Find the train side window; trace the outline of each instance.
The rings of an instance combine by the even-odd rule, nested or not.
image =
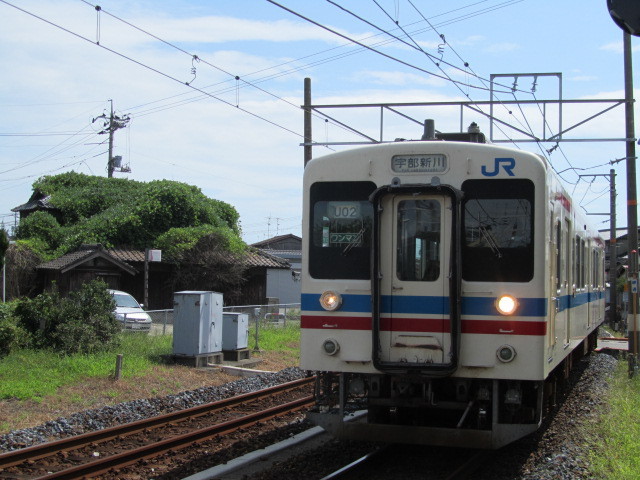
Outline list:
[[[398,204],[397,223],[397,264],[396,273],[399,280],[408,281],[432,281],[437,280],[440,274],[441,213],[441,204],[436,200],[403,200]]]
[[[562,229],[560,219],[556,223],[556,247],[557,251],[556,260],[556,290],[559,294],[561,290],[562,280]]]
[[[376,186],[373,182],[317,182],[312,185],[310,191],[311,206],[310,204],[309,274],[314,278],[331,279],[370,279],[370,256],[373,219],[373,206],[368,200],[369,195],[375,190]]]
[[[587,276],[588,263],[586,243],[584,239],[581,239],[580,245],[582,262],[581,265],[581,284],[582,288],[586,288],[588,283]]]
[[[579,236],[575,236],[575,271],[574,280],[575,284],[578,289],[582,288],[582,284],[583,262],[581,244],[581,240]]]
[[[532,280],[534,271],[534,183],[527,179],[497,179],[495,180],[466,180],[461,187],[464,193],[462,226],[463,230],[462,249],[462,278],[469,281],[500,282],[526,282]]]

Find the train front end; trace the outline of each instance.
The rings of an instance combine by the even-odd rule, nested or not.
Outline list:
[[[545,402],[544,381],[548,373],[548,269],[545,258],[549,230],[544,212],[548,201],[546,164],[535,155],[488,145],[433,141],[398,143],[362,148],[313,160],[305,168],[303,240],[301,368],[317,373],[317,408],[310,418],[339,437],[394,442],[496,449],[538,429]]]

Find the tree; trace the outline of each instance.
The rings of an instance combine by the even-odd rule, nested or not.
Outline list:
[[[16,239],[39,239],[43,241],[47,249],[52,250],[58,248],[63,238],[62,228],[54,216],[47,212],[41,211],[37,211],[32,213],[21,221],[16,231]]]
[[[174,291],[195,289],[224,292],[226,299],[230,300],[239,294],[239,290],[244,280],[244,274],[247,268],[243,259],[243,252],[233,252],[229,249],[228,240],[220,233],[211,233],[201,237],[192,247],[173,254],[176,267],[174,281]]]
[[[17,298],[30,295],[39,289],[36,281],[36,266],[44,261],[44,257],[39,253],[43,248],[40,242],[36,240],[32,241],[17,240],[15,244],[11,244],[7,250],[6,257],[7,266],[6,267],[6,292],[8,298]]]
[[[188,228],[203,227],[224,230],[235,237],[234,243],[241,243],[238,212],[231,205],[205,196],[199,188],[175,181],[161,180],[146,183],[123,179],[90,176],[74,172],[42,177],[33,184],[34,192],[48,196],[50,207],[57,209],[59,221],[55,217],[43,212],[37,212],[22,220],[18,229],[20,239],[38,239],[46,244],[46,250],[55,256],[74,250],[84,243],[100,243],[107,247],[124,247],[142,249],[156,246],[157,238],[174,228]]]
[[[0,268],[4,267],[5,255],[7,250],[9,246],[9,242],[7,233],[4,229],[0,229]]]
[[[52,214],[45,212],[35,212],[21,221],[18,231],[21,252],[29,251],[32,256],[22,255],[24,261],[35,274],[36,259],[47,260],[75,250],[84,243],[101,244],[107,248],[128,248],[132,249],[159,248],[163,250],[163,261],[176,264],[176,283],[180,288],[217,290],[229,295],[238,289],[243,280],[242,254],[246,246],[240,237],[239,216],[234,207],[224,202],[206,197],[199,188],[175,181],[161,180],[146,183],[116,178],[95,177],[73,172],[43,177],[34,183],[34,195],[48,197],[48,207],[56,210]],[[25,279],[29,269],[21,269]],[[21,288],[30,282],[20,281]]]

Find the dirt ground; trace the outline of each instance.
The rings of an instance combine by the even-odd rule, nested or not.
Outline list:
[[[195,368],[177,365],[162,365],[156,367],[148,374],[142,377],[124,378],[116,381],[111,378],[90,379],[73,385],[60,388],[56,394],[48,396],[39,401],[0,400],[0,434],[14,430],[36,426],[59,417],[64,417],[76,412],[137,399],[164,396],[205,386],[216,386],[236,380],[238,377],[229,375],[216,368]],[[297,366],[297,360],[290,355],[273,352],[252,353],[252,358],[262,360],[254,369],[269,371],[278,371],[288,367]]]

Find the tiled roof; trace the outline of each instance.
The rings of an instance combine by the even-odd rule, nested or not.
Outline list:
[[[302,255],[302,251],[300,250],[281,250],[263,249],[262,251],[271,255],[285,257],[301,257]]]
[[[275,243],[279,242],[283,240],[292,239],[299,241],[301,241],[301,238],[295,235],[291,234],[286,234],[277,236],[268,239],[251,244],[251,246],[262,248],[266,248]]]
[[[43,270],[52,270],[64,273],[95,258],[101,258],[115,265],[133,275],[137,270],[124,261],[112,255],[99,244],[93,245],[83,245],[78,251],[71,252],[51,261],[38,265],[36,269]]]
[[[145,262],[145,251],[136,250],[110,249],[108,251],[110,255],[122,261],[127,262]]]
[[[51,261],[41,264],[37,268],[43,270],[55,270],[65,272],[96,257],[104,258],[111,262],[120,266],[125,270],[130,270],[135,273],[135,269],[128,263],[140,263],[144,262],[145,252],[137,250],[111,249],[106,250],[99,244],[81,246],[79,250],[71,252]],[[246,252],[244,261],[246,266],[251,267],[278,268],[290,268],[290,263],[286,260],[267,253],[259,249],[249,247]]]
[[[41,194],[33,194],[29,201],[23,204],[18,206],[11,209],[12,212],[17,212],[34,210],[39,209],[52,209],[56,208],[49,204],[50,196],[44,196]]]
[[[249,247],[246,253],[246,264],[251,267],[281,268],[290,268],[290,264],[287,260],[271,255],[260,249]]]

